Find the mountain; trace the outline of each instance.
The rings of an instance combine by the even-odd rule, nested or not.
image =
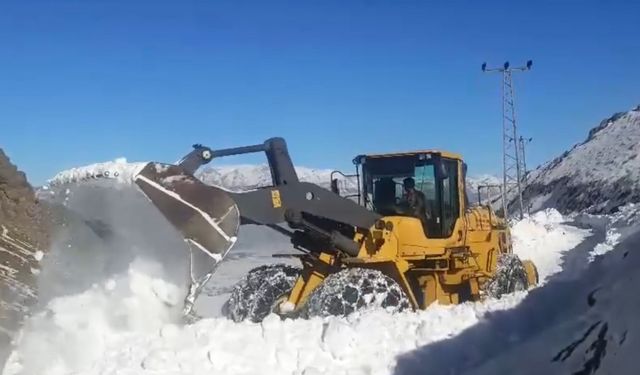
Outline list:
[[[530,206],[532,211],[545,208],[553,207],[564,213],[575,212],[585,210],[590,213],[603,214],[616,212],[619,207],[627,203],[640,201],[640,157],[640,105],[630,111],[616,113],[589,131],[586,140],[575,145],[558,157],[532,171],[529,176],[529,186],[524,190],[523,198]]]
[[[196,173],[197,177],[207,184],[219,186],[234,191],[245,191],[271,185],[270,171],[268,165],[247,165],[212,167],[207,167],[200,170]],[[301,181],[314,183],[330,190],[330,185],[332,170],[328,169],[314,169],[303,167],[296,167],[296,171]],[[500,183],[500,179],[492,175],[479,175],[481,176],[467,177],[467,184],[466,189],[469,200],[474,205],[477,201],[478,193],[478,186],[483,185],[494,185]],[[338,179],[338,184],[341,195],[352,195],[358,193],[358,186],[356,177],[346,177],[335,173],[333,177]],[[492,197],[496,195],[496,191],[491,189],[490,193]],[[483,199],[486,199],[487,192],[483,191]]]
[[[196,177],[208,184],[222,187],[229,190],[238,191],[247,191],[271,185],[271,176],[268,164],[258,164],[256,165],[244,165],[226,166],[206,167],[202,168],[196,172]],[[308,182],[317,184],[327,189],[331,188],[330,187],[332,169],[315,169],[299,166],[295,168],[300,180],[304,182]],[[334,177],[338,178],[340,190],[346,194],[352,194],[357,192],[357,182],[355,178],[345,178],[337,173]]]
[[[481,192],[482,202],[484,205],[490,197],[492,201],[498,198],[500,194],[500,190],[494,187],[496,185],[502,185],[502,180],[498,177],[493,175],[483,174],[485,175],[473,176],[468,176],[466,180],[466,190],[469,201],[472,205],[478,203],[478,187],[485,186]]]
[[[271,176],[269,166],[265,164],[247,165],[219,166],[207,166],[199,169],[194,175],[206,184],[217,186],[233,191],[247,191],[271,185]],[[89,181],[99,178],[106,178],[115,179],[123,183],[130,183],[132,178],[145,164],[140,162],[127,162],[125,158],[119,158],[113,161],[92,164],[67,170],[60,172],[48,181],[50,186],[62,185],[81,181]],[[314,183],[330,190],[333,169],[319,169],[297,166],[296,170],[300,181]],[[474,205],[477,201],[477,189],[478,185],[497,184],[501,181],[496,177],[491,175],[482,175],[477,177],[467,177],[467,184],[466,188],[469,200]],[[342,196],[351,196],[358,193],[358,183],[355,177],[346,177],[340,174],[333,174],[334,178],[338,179],[338,187]],[[39,197],[44,197],[47,193],[48,185],[37,190]],[[495,191],[491,191],[492,196],[495,196]],[[486,192],[483,192],[483,197],[486,198]]]

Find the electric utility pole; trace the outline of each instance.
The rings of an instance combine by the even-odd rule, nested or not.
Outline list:
[[[524,138],[520,135],[519,139],[520,159],[522,175],[522,188],[524,192],[528,184],[528,180],[526,164],[525,149],[526,144],[532,141],[532,138]]]
[[[482,63],[482,72],[497,72],[502,73],[502,107],[503,117],[502,121],[503,125],[503,178],[502,201],[503,211],[505,220],[509,218],[508,205],[507,199],[508,199],[509,186],[515,186],[517,195],[520,220],[524,215],[524,208],[522,196],[522,179],[523,175],[522,166],[520,160],[521,154],[517,134],[516,117],[514,99],[514,92],[512,76],[512,72],[521,72],[530,70],[532,65],[532,60],[528,60],[526,66],[518,67],[511,67],[507,60],[502,67],[494,68],[487,68],[487,63]]]

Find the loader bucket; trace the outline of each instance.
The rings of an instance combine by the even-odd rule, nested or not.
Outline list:
[[[170,164],[150,162],[135,176],[134,181],[137,185],[170,223],[179,231],[192,250],[198,249],[213,259],[216,265],[227,253],[236,241],[240,220],[238,208],[231,196],[224,190],[205,184],[178,166]]]

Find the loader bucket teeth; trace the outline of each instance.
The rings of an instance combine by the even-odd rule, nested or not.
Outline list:
[[[192,250],[199,249],[218,262],[222,259],[235,243],[237,236],[240,220],[238,208],[234,201],[226,191],[203,183],[180,167],[175,165],[152,162],[146,165],[134,178],[135,183],[165,217],[181,234]]]

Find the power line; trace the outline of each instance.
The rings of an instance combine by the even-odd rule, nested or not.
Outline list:
[[[509,186],[516,189],[520,220],[524,217],[524,208],[522,196],[524,171],[526,170],[523,144],[521,145],[517,133],[514,88],[512,76],[513,72],[522,72],[530,70],[532,66],[532,60],[528,60],[525,66],[517,67],[511,67],[508,61],[504,63],[502,67],[488,68],[486,62],[482,64],[482,72],[497,72],[502,73],[502,99],[503,147],[503,187],[501,192],[502,200],[503,212],[505,219],[509,219],[508,204],[507,199],[510,191]]]

